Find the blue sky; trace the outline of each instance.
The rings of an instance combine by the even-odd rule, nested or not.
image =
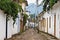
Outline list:
[[[43,10],[43,6],[38,6],[40,7],[36,8],[36,5],[34,3],[30,3],[26,8],[27,11],[30,11],[31,14],[34,14],[34,12],[37,16],[36,10],[38,10],[38,14],[39,13]]]
[[[38,13],[42,12],[43,8],[43,6],[40,6],[37,8],[36,7],[36,0],[27,0],[28,2],[28,6],[26,8],[27,11],[30,11],[30,14],[36,14],[37,15],[36,9],[38,10]],[[39,4],[40,4],[42,0],[39,0]]]

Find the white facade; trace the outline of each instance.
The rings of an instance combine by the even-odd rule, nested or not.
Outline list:
[[[16,19],[16,23],[14,24],[14,28],[13,26],[13,22],[12,17],[8,20],[7,29],[7,37],[9,38],[13,37],[11,36],[13,35],[20,32],[20,13],[18,13],[19,17]],[[1,9],[0,12],[0,40],[4,40],[5,37],[6,39],[6,14],[4,14],[4,13]]]
[[[15,33],[15,34],[20,32],[20,21],[21,17],[20,16],[20,11],[18,14],[18,18],[16,18],[16,22],[13,29],[17,31],[12,32],[14,33]]]
[[[11,17],[8,21],[8,31],[7,35],[8,33],[7,37],[9,38],[13,36],[11,35],[13,35],[20,32],[20,13],[18,13],[18,18],[16,18],[16,21],[13,28],[13,21]]]
[[[48,29],[48,33],[53,35],[60,39],[60,1],[58,1],[58,3],[57,2],[49,12],[46,12],[44,13],[43,18],[45,18],[46,19],[46,27],[45,27],[45,32],[47,32]],[[49,27],[50,24],[49,24],[49,20],[50,20],[49,18],[51,17],[51,27]],[[54,24],[56,22],[56,29],[54,30],[55,27],[54,27]],[[56,19],[54,19],[54,15],[56,15]],[[54,20],[57,20],[54,22]],[[48,27],[47,27],[47,24],[48,24]],[[48,17],[48,20],[47,20]],[[55,30],[55,33],[54,33]],[[48,23],[47,22],[48,21]],[[49,28],[47,29],[47,28]],[[55,35],[54,35],[55,34]]]
[[[47,24],[48,24],[48,33],[52,34],[52,35],[54,35],[54,15],[46,12],[43,17],[46,19],[46,27],[45,27],[45,32],[47,32]],[[49,17],[51,17],[51,27],[49,27]],[[48,20],[47,19],[48,18]],[[47,22],[48,21],[48,22]]]
[[[13,21],[11,17],[8,21],[7,27],[8,25],[7,30],[7,36],[8,38],[12,37],[13,33]]]
[[[22,8],[25,12],[26,6],[26,4],[24,3],[22,3]]]
[[[6,16],[3,12],[3,11],[0,10],[0,40],[4,40],[5,36],[5,31],[6,33],[5,29],[6,31]]]

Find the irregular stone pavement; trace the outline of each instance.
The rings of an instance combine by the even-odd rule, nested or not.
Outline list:
[[[45,35],[38,34],[34,29],[31,29],[27,30],[23,33],[20,35],[15,36],[10,39],[7,40],[48,40],[47,37],[43,36]]]

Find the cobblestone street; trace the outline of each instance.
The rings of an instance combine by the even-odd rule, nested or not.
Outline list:
[[[47,37],[40,33],[37,33],[34,29],[31,29],[27,30],[23,33],[20,35],[15,36],[7,40],[53,40],[55,39],[50,39],[46,38],[50,36],[47,36]],[[56,38],[55,40],[57,40]]]

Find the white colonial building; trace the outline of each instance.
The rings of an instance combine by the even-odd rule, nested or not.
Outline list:
[[[6,31],[6,16],[2,10],[0,10],[0,40],[4,40]]]
[[[45,11],[43,15],[41,12],[40,17],[39,20],[40,18],[39,26],[40,24],[39,29],[41,30],[48,33],[53,35],[60,39],[60,1],[58,1],[53,7],[53,8],[46,12]],[[42,14],[42,15],[41,16],[41,14]]]
[[[13,35],[20,32],[20,13],[18,13],[18,17],[19,16],[16,20],[16,23],[15,23],[13,28],[13,22],[12,18],[9,19],[7,25],[7,29],[6,27],[6,14],[4,14],[4,13],[1,9],[0,12],[0,40],[4,40],[5,37],[6,39],[6,34],[7,36],[7,38],[11,38],[12,36]],[[6,33],[6,28],[7,30],[7,34]]]

